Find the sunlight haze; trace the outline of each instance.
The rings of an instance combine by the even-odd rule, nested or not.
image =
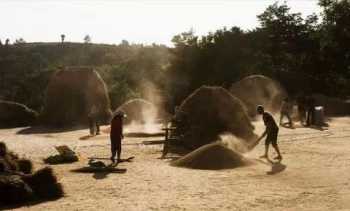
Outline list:
[[[268,5],[274,4],[274,0],[223,0],[215,1],[211,0],[169,1],[141,0],[128,1],[124,0],[114,1],[81,0],[71,1],[21,1],[17,0],[13,1],[2,0],[1,5],[0,22],[2,27],[0,37],[3,42],[8,37],[12,43],[15,39],[22,38],[28,42],[59,42],[61,34],[65,34],[67,42],[82,42],[85,35],[90,35],[93,43],[101,43],[116,44],[126,39],[131,43],[143,43],[147,44],[156,43],[171,45],[171,38],[176,34],[193,29],[196,35],[204,35],[211,31],[226,27],[238,26],[246,30],[259,26],[256,16],[264,11]],[[305,16],[314,12],[319,13],[319,8],[316,0],[291,0],[287,2],[294,12],[300,12]]]

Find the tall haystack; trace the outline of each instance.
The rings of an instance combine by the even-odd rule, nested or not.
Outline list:
[[[14,102],[0,100],[0,128],[21,127],[25,126],[29,126],[35,123],[37,119],[38,115],[39,114],[35,111],[22,104],[21,104]]]
[[[189,96],[183,102],[177,110],[174,117],[174,121],[177,127],[175,132],[179,137],[181,139],[179,143],[183,143],[184,147],[191,149],[195,149],[204,145],[215,141],[219,139],[219,135],[225,132],[232,134],[247,141],[253,140],[257,137],[253,132],[254,128],[249,119],[244,106],[240,100],[232,95],[226,90],[220,87],[216,87],[202,86]]]
[[[334,98],[330,97],[320,94],[314,94],[313,97],[315,100],[315,105],[318,106],[323,106],[324,108],[324,112],[326,116],[345,116],[350,115],[350,103],[338,98]]]
[[[143,99],[137,98],[138,99],[133,99],[128,101],[122,105],[117,108],[116,111],[123,111],[127,116],[126,120],[125,118],[125,123],[127,124],[133,122],[137,123],[142,124],[148,123],[156,120],[157,116],[157,110],[155,106],[151,103],[150,102]]]
[[[97,110],[100,121],[107,123],[111,115],[110,102],[106,86],[103,80],[97,72],[91,68],[87,67],[70,67],[56,72],[52,77],[47,88],[46,101],[43,117],[45,123],[55,126],[62,126],[86,123],[88,115],[91,110]]]
[[[239,98],[244,103],[248,110],[248,114],[252,117],[256,115],[256,105],[263,105],[268,111],[272,112],[276,112],[280,109],[283,99],[287,97],[287,94],[285,90],[281,85],[281,84],[265,76],[259,75],[251,75],[233,84],[230,88],[230,92],[235,96]]]

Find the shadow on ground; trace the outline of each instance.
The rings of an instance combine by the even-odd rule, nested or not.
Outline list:
[[[85,166],[87,167],[83,167],[71,170],[71,172],[78,173],[91,173],[93,174],[93,178],[98,179],[103,179],[107,177],[108,175],[109,174],[114,173],[123,174],[127,172],[127,169],[122,168],[110,167],[100,168]]]
[[[25,128],[17,132],[17,134],[23,135],[38,134],[55,133],[67,132],[79,130],[84,129],[86,129],[87,128],[82,126],[72,127],[68,127],[60,128],[50,127],[38,126],[35,126],[31,127]]]
[[[267,175],[272,175],[277,174],[283,172],[286,168],[287,166],[281,163],[281,160],[275,161],[273,161],[269,159],[267,160],[271,165],[271,170],[265,173],[269,174]]]
[[[267,175],[273,175],[283,172],[285,169],[286,171],[287,166],[281,163],[281,160],[275,161],[271,161],[273,160],[267,159],[266,161],[259,159],[255,159],[255,161],[256,161],[263,164],[270,166],[271,166],[271,170],[266,172]]]
[[[9,205],[5,205],[0,203],[0,210],[10,210],[17,209],[23,207],[28,207],[40,204],[40,203],[44,203],[46,202],[59,200],[61,198],[55,198],[57,199],[53,199],[43,200],[45,199],[39,200],[34,200],[26,202],[13,204]]]

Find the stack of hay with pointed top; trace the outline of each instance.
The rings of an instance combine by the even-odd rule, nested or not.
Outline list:
[[[221,169],[234,168],[245,165],[249,162],[238,152],[228,145],[221,141],[221,135],[226,134],[233,138],[228,141],[235,141],[242,145],[247,147],[253,143],[257,137],[253,132],[254,128],[250,121],[243,103],[223,88],[217,87],[202,86],[189,96],[183,102],[177,110],[174,118],[174,122],[176,126],[175,134],[178,134],[178,144],[189,150],[194,150],[183,157],[171,163],[174,166],[185,167],[197,169],[209,169],[214,170]]]
[[[45,123],[54,126],[69,126],[82,124],[86,124],[88,116],[92,109],[92,108],[96,108],[98,114],[99,120],[105,123],[109,122],[111,115],[110,102],[106,86],[103,80],[95,70],[89,67],[70,67],[57,71],[51,78],[47,89],[46,98],[46,102],[42,118]]]
[[[31,200],[49,200],[56,199],[63,196],[63,189],[61,184],[57,182],[57,178],[54,174],[52,169],[47,167],[39,170],[32,174],[33,169],[32,162],[26,159],[20,159],[17,155],[12,152],[8,152],[6,145],[0,141],[0,205],[8,205],[27,202]]]
[[[126,114],[127,116],[124,123],[128,124],[132,122],[139,124],[145,124],[145,123],[150,121],[151,120],[155,121],[157,117],[157,110],[155,106],[150,102],[146,100],[140,98],[136,98],[128,101],[123,104],[116,109],[115,113],[119,111],[120,111]]]
[[[280,83],[272,79],[262,75],[251,75],[233,84],[229,89],[232,94],[243,102],[248,111],[249,116],[252,117],[256,116],[256,109],[257,105],[263,105],[265,109],[271,112],[279,112],[282,102],[287,96],[287,93]]]
[[[248,142],[257,138],[253,132],[254,128],[249,119],[244,104],[237,98],[232,95],[226,90],[220,87],[216,87],[202,86],[189,96],[183,102],[177,110],[174,117],[176,128],[175,132],[180,138],[179,142],[186,148],[190,150],[196,149],[204,145],[217,141],[222,133],[230,133]]]

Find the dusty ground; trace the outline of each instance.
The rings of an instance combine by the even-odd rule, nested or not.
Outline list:
[[[81,130],[58,133],[26,134],[16,134],[24,128],[0,130],[0,141],[5,141],[10,149],[34,160],[36,169],[43,166],[41,159],[54,151],[53,146],[63,144],[69,145],[81,155],[81,161],[74,164],[60,165],[54,166],[60,181],[64,185],[66,194],[64,198],[27,207],[21,207],[20,210],[212,210],[216,209],[225,210],[350,210],[350,118],[335,118],[330,123],[330,127],[326,130],[322,130],[306,128],[288,129],[284,128],[280,129],[279,142],[284,158],[281,164],[271,164],[263,160],[256,159],[263,151],[263,143],[246,156],[254,161],[253,165],[229,170],[213,171],[195,170],[172,167],[168,165],[169,160],[160,160],[162,145],[144,145],[144,141],[160,140],[162,137],[144,138],[126,138],[123,147],[123,157],[136,156],[133,163],[122,163],[117,167],[127,169],[126,173],[97,174],[83,173],[74,173],[69,170],[84,166],[87,162],[87,157],[109,157],[108,135],[106,134],[85,140],[79,140],[89,131]],[[260,133],[263,127],[261,123],[257,123],[257,133]]]

